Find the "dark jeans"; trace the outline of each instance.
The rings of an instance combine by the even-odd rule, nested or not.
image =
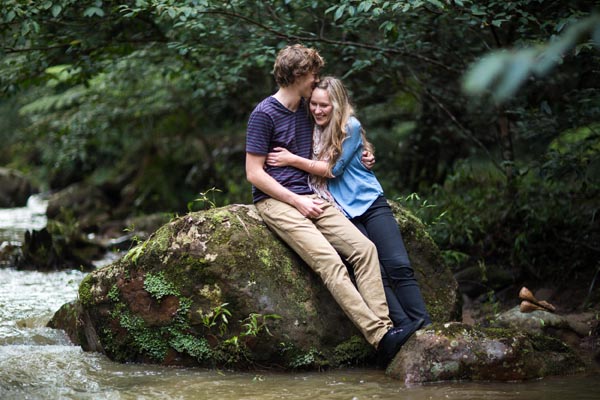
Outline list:
[[[391,318],[395,326],[404,326],[411,321],[421,318],[425,319],[425,324],[432,323],[428,313],[405,248],[399,228],[389,205],[384,197],[380,196],[362,216],[351,219],[352,223],[376,245],[380,262],[382,278]]]

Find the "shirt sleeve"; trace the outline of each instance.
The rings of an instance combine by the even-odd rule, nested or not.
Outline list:
[[[273,122],[271,118],[264,112],[260,111],[254,111],[249,118],[247,129],[246,144],[246,152],[261,155],[266,155],[269,151],[269,146],[274,129]]]
[[[363,142],[362,143],[361,126],[357,119],[352,119],[347,125],[347,133],[348,137],[342,142],[342,153],[332,169],[332,175],[336,177],[342,174],[352,159],[358,149],[362,148]]]

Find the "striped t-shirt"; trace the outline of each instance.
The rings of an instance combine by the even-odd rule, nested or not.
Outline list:
[[[284,147],[289,151],[304,158],[310,158],[312,147],[312,123],[309,117],[305,101],[303,100],[295,112],[288,109],[273,97],[269,96],[255,107],[249,118],[247,130],[246,145],[246,152],[259,155],[266,155],[276,147]],[[308,184],[308,173],[290,166],[282,167],[267,166],[264,170],[284,187],[297,194],[308,194],[313,193]],[[253,202],[255,203],[270,196],[253,186]]]

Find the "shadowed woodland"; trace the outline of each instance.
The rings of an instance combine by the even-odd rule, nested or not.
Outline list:
[[[358,115],[376,149],[377,163],[374,169],[390,199],[398,200],[422,219],[455,274],[462,291],[491,312],[504,303],[516,304],[516,290],[522,283],[534,288],[548,287],[554,302],[568,309],[599,310],[600,201],[600,21],[597,2],[533,0],[479,2],[466,0],[343,1],[163,0],[144,1],[60,0],[35,1],[3,0],[0,11],[0,165],[26,173],[42,191],[58,191],[81,181],[98,189],[111,201],[117,219],[159,212],[178,214],[227,204],[251,202],[250,187],[244,176],[245,123],[255,104],[276,89],[270,72],[276,52],[285,45],[298,42],[317,48],[326,60],[325,74],[341,77],[351,91]],[[77,221],[64,217],[74,230]]]

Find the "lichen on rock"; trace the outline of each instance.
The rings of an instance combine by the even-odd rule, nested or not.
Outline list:
[[[386,373],[390,376],[401,380],[408,384],[443,381],[473,380],[488,381],[518,381],[544,377],[550,375],[573,374],[584,370],[584,363],[573,350],[559,340],[543,335],[533,335],[526,332],[508,328],[489,328],[477,327],[455,322],[456,323],[436,324],[426,329],[418,331],[407,343],[386,369]]]
[[[81,344],[84,349],[102,351],[114,360],[241,368],[259,365],[274,368],[301,368],[316,369],[332,366],[372,363],[374,352],[338,306],[318,277],[296,254],[267,228],[252,205],[231,205],[225,207],[191,213],[168,222],[119,260],[110,265],[92,272],[81,282],[77,306],[79,326],[74,338],[87,338]],[[456,319],[460,316],[460,301],[455,280],[443,263],[437,248],[417,219],[395,205],[396,215],[402,215],[404,239],[425,298],[434,320],[441,322]]]

